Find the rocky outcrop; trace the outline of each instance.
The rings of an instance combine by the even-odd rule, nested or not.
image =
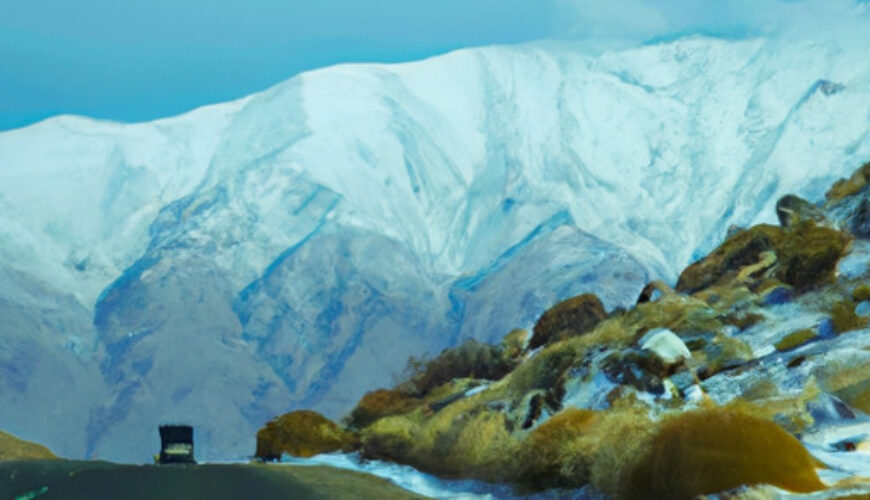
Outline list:
[[[540,317],[535,325],[532,338],[529,343],[529,348],[533,349],[554,341],[582,334],[588,331],[607,316],[607,315],[601,302],[595,294],[584,294],[561,302],[549,309]]]
[[[687,293],[694,293],[718,285],[722,285],[735,280],[744,283],[760,283],[764,277],[772,275],[800,292],[834,282],[837,263],[847,251],[851,243],[851,237],[846,233],[816,224],[811,220],[793,221],[784,229],[767,225],[758,225],[733,235],[709,255],[685,269],[679,279],[675,290]]]
[[[781,229],[775,226],[767,225],[759,225],[738,232],[728,239],[707,256],[686,268],[680,275],[675,287],[677,291],[691,294],[736,277],[739,270],[744,267],[759,262],[762,258],[762,253],[773,250],[783,237]]]
[[[870,238],[870,195],[866,189],[870,176],[870,162],[860,168],[848,179],[841,179],[826,193],[827,201],[826,206],[832,217],[841,227],[847,230],[857,237],[865,239]]]
[[[806,290],[834,282],[837,263],[847,250],[851,242],[850,236],[845,233],[828,228],[818,226],[811,222],[804,222],[785,232],[781,240],[776,246],[776,252],[779,262],[776,274],[780,280],[798,290]]]
[[[673,289],[660,280],[655,280],[646,285],[642,290],[637,300],[637,303],[655,302],[664,295],[673,293]]]
[[[870,494],[870,485],[860,488],[854,452],[862,442],[848,426],[870,423],[870,355],[866,350],[868,331],[865,303],[869,298],[870,254],[852,254],[852,234],[830,227],[829,212],[797,198],[786,198],[777,207],[783,227],[760,225],[732,233],[718,248],[683,271],[675,291],[656,281],[647,286],[634,307],[606,314],[595,294],[583,295],[558,304],[542,314],[526,347],[526,332],[515,330],[498,346],[470,344],[421,363],[407,381],[393,389],[368,393],[347,420],[359,434],[361,456],[404,463],[444,477],[467,477],[514,484],[521,493],[557,488],[579,488],[617,500],[677,499],[770,487],[800,493],[825,490],[819,498],[839,498],[840,492]],[[853,260],[850,273],[838,274],[837,265],[844,256]],[[498,377],[481,377],[493,366],[499,367]],[[823,462],[837,471],[819,477]],[[848,479],[830,482],[832,475]]]
[[[787,228],[796,226],[806,222],[812,222],[816,224],[826,224],[826,218],[823,211],[817,206],[795,195],[789,194],[778,200],[776,206],[776,213],[780,223],[783,228]]]
[[[825,197],[829,203],[836,202],[848,197],[855,195],[864,189],[870,180],[870,161],[859,168],[851,175],[849,179],[841,179],[834,183],[832,187],[826,192]]]

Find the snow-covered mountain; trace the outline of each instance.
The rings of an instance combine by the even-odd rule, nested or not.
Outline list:
[[[199,456],[230,459],[252,453],[254,431],[272,416],[303,406],[338,418],[367,390],[390,384],[410,355],[432,354],[469,337],[494,342],[514,327],[529,327],[541,311],[561,299],[587,291],[598,293],[607,308],[630,304],[648,279],[675,280],[677,271],[721,240],[730,224],[746,225],[771,218],[776,199],[789,192],[817,200],[828,185],[870,158],[870,62],[867,44],[688,38],[618,52],[590,53],[575,45],[551,43],[463,50],[420,62],[395,65],[344,65],[306,73],[253,96],[160,121],[128,125],[64,116],[0,135],[0,399],[0,428],[45,443],[60,454],[142,461],[155,451],[157,423],[181,419],[196,425]]]

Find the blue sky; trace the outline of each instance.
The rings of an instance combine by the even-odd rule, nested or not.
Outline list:
[[[803,17],[815,24],[821,15],[848,15],[858,0],[246,0],[0,0],[0,130],[18,127],[58,114],[69,113],[127,121],[140,121],[176,114],[204,104],[228,100],[256,92],[305,70],[342,62],[372,61],[389,62],[419,59],[461,47],[552,38],[618,37],[638,41],[671,33],[699,31],[713,34],[758,33],[800,24],[794,20]]]
[[[509,0],[247,0],[133,0],[0,0],[0,129],[14,128],[60,112],[132,121],[149,119],[178,113],[203,104],[222,101],[253,93],[305,70],[341,62],[413,60],[466,46],[519,42],[547,37],[551,26],[550,11],[540,8],[547,1]]]

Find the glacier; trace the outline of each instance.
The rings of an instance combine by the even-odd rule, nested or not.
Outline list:
[[[393,384],[410,356],[431,355],[470,338],[494,343],[513,328],[533,326],[537,314],[559,300],[585,292],[597,292],[608,310],[633,303],[641,288],[653,278],[674,282],[679,270],[720,242],[729,227],[773,221],[775,201],[787,192],[818,200],[824,188],[870,159],[870,64],[867,41],[728,39],[692,36],[625,49],[596,52],[576,42],[550,42],[466,49],[414,63],[341,65],[305,73],[255,95],[149,123],[123,124],[65,115],[0,135],[0,395],[0,428],[45,444],[62,455],[144,462],[156,448],[157,423],[181,420],[195,425],[200,459],[237,459],[253,453],[255,430],[275,415],[305,406],[339,418],[366,391]]]

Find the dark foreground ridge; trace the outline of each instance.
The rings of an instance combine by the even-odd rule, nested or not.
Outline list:
[[[58,460],[5,461],[0,464],[0,499],[11,499],[68,500],[110,498],[178,500],[197,499],[262,499],[281,498],[304,499],[346,499],[369,498],[411,499],[425,498],[406,491],[382,479],[355,472],[319,466],[298,466],[254,464],[224,464],[153,466],[120,465],[106,462]]]

